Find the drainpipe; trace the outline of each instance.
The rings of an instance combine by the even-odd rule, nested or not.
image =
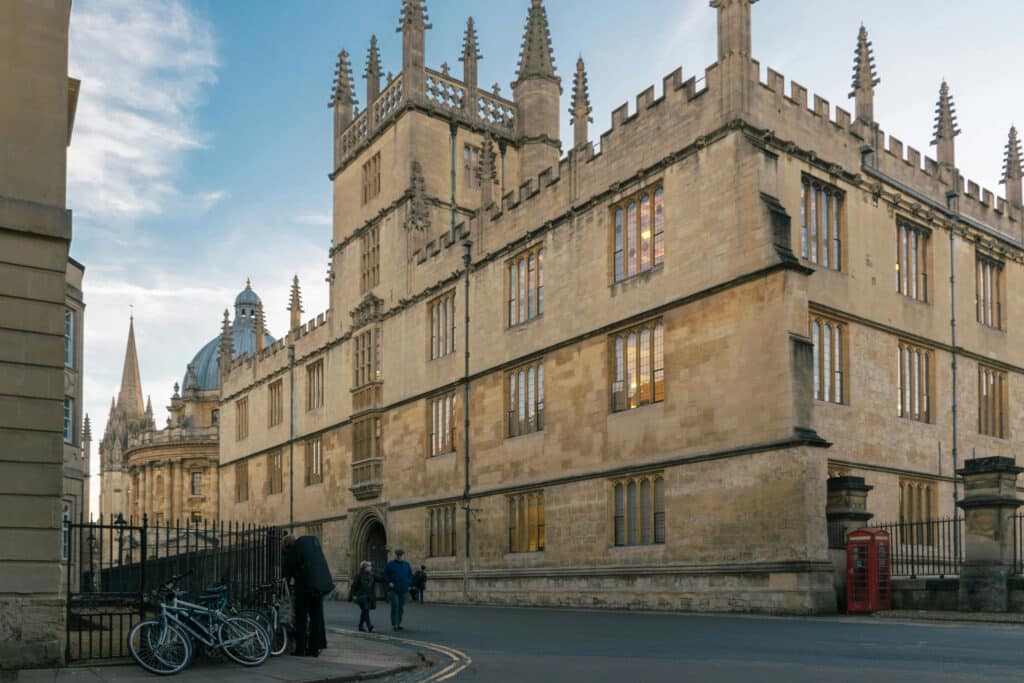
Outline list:
[[[469,307],[470,301],[469,296],[472,240],[467,239],[462,242],[464,249],[463,261],[464,265],[464,338],[464,370],[463,393],[464,419],[464,479],[463,506],[465,513],[465,553],[463,589],[464,597],[468,599],[468,577],[470,557],[470,528],[471,522],[470,499],[470,384],[470,375],[469,326],[470,318]]]
[[[294,344],[288,345],[289,359],[289,382],[290,386],[289,415],[289,532],[294,534],[294,416],[294,381],[295,351]]]
[[[958,373],[956,323],[955,288],[955,229],[959,221],[958,194],[954,189],[946,192],[947,206],[953,214],[953,220],[950,225],[949,234],[950,262],[951,344],[952,348],[951,357],[952,385],[952,443],[954,519],[956,516],[958,497],[958,488],[956,471],[958,466],[958,422],[957,395]],[[958,558],[960,545],[959,530],[959,525],[954,524],[954,551]],[[954,171],[954,183],[957,175]]]
[[[450,135],[450,155],[451,159],[450,176],[450,227],[451,243],[454,244],[455,237],[456,219],[456,142],[458,125],[454,118],[449,121]]]

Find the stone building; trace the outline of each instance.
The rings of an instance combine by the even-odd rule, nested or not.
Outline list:
[[[866,30],[857,37],[851,115],[768,68],[766,81],[751,54],[751,0],[716,0],[719,56],[699,80],[677,70],[611,113],[611,127],[592,143],[587,73],[580,58],[571,86],[572,147],[558,140],[562,82],[556,72],[544,5],[531,1],[511,100],[477,84],[478,38],[469,19],[462,49],[463,77],[425,66],[427,14],[423,0],[405,0],[401,7],[402,71],[382,85],[376,41],[369,41],[364,109],[358,109],[348,52],[340,52],[330,106],[334,120],[334,214],[327,311],[302,324],[296,285],[287,337],[221,370],[220,516],[286,525],[320,536],[339,577],[397,545],[428,566],[435,594],[447,599],[509,603],[813,613],[835,609],[826,533],[826,480],[832,475],[861,475],[875,488],[869,503],[877,517],[912,519],[953,512],[951,451],[1010,452],[1020,431],[1022,345],[1011,341],[1023,260],[1020,156],[1014,131],[1007,149],[1005,200],[962,178],[954,160],[955,117],[947,85],[940,90],[933,161],[883,133],[875,119],[872,94],[879,83]]]
[[[263,332],[262,346],[257,344],[257,330],[262,328],[262,303],[247,281],[245,289],[236,296],[234,321],[230,321],[226,310],[222,333],[203,346],[187,365],[181,383],[175,383],[168,408],[168,422],[163,430],[155,427],[151,402],[142,411],[141,390],[133,321],[130,326],[121,390],[108,421],[107,433],[101,446],[104,486],[100,497],[105,516],[120,514],[140,520],[145,512],[151,524],[193,524],[218,519],[218,431],[220,384],[220,355],[227,343],[235,356],[250,355],[276,340]],[[175,537],[163,533],[162,542],[175,543]]]
[[[65,618],[61,526],[64,463],[62,413],[65,394],[64,332],[72,216],[66,205],[66,163],[80,82],[68,76],[68,37],[70,0],[49,1],[17,0],[0,4],[0,100],[0,454],[0,657],[0,669],[52,665],[62,662]]]
[[[64,334],[63,465],[63,491],[61,513],[62,521],[89,519],[89,488],[91,445],[91,428],[88,415],[82,417],[83,403],[84,319],[85,306],[83,298],[82,285],[85,267],[72,258],[68,258],[65,291]],[[79,573],[76,569],[77,558],[71,550],[69,531],[65,529],[65,535],[61,545],[62,560],[72,563],[71,578],[76,581]]]

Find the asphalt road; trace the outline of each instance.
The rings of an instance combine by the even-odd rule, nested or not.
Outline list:
[[[387,634],[453,647],[472,657],[472,665],[451,680],[455,682],[593,682],[638,683],[650,681],[777,682],[856,682],[860,683],[976,681],[1024,682],[1024,628],[1016,626],[905,623],[859,618],[789,618],[474,607],[432,604],[407,606],[403,632],[390,631],[386,603],[373,612],[374,623]],[[328,625],[354,628],[359,611],[346,603],[326,603]]]

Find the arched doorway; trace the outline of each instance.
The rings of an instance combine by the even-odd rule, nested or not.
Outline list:
[[[388,560],[387,532],[381,519],[375,513],[370,513],[361,518],[354,526],[352,538],[352,570],[353,574],[357,571],[360,563],[365,560],[372,562],[374,574],[380,574]],[[379,597],[384,598],[384,584],[377,584]]]

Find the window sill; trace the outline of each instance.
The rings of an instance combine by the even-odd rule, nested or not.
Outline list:
[[[848,272],[842,269],[838,269],[815,262],[806,257],[800,256],[798,258],[801,264],[812,269],[816,272],[829,272],[846,276]]]
[[[647,551],[650,552],[663,552],[666,546],[666,543],[662,542],[660,543],[624,545],[613,545],[609,546],[609,551],[616,553],[630,553]]]
[[[619,280],[613,280],[610,286],[613,290],[617,287],[627,285],[638,282],[646,282],[646,280],[663,271],[665,266],[663,262],[652,267],[648,270],[637,273],[633,275],[627,276]]]
[[[1005,328],[988,325],[984,323],[978,322],[978,326],[985,330],[995,333],[1003,334],[1005,335],[1007,331]]]
[[[904,301],[920,305],[927,306],[931,306],[932,302],[930,300],[924,299],[924,300],[912,297],[912,296],[897,292],[897,293]]]
[[[815,398],[814,401],[816,405],[818,404],[832,406],[836,406],[849,407],[849,403],[845,402],[839,402],[822,399]]]
[[[506,435],[504,440],[521,439],[519,438],[527,437],[539,434],[543,434],[544,430],[543,429],[535,430],[514,435]]]
[[[932,426],[936,424],[929,420],[918,420],[910,417],[904,416],[897,416],[899,420],[901,420],[915,424]]]
[[[611,410],[609,415],[613,416],[633,413],[639,410],[646,408],[662,405],[666,402],[663,398],[662,400],[650,403],[641,404],[633,408],[629,408],[618,410]]]
[[[428,357],[428,362],[440,361],[452,358],[457,356],[457,350],[445,354],[434,357]]]
[[[515,323],[515,324],[506,326],[506,331],[511,332],[520,330],[527,328],[533,324],[543,320],[544,314],[541,313],[525,321]]]
[[[543,557],[546,550],[542,550],[532,551],[509,551],[504,554],[505,559],[532,557]]]
[[[427,460],[430,461],[434,461],[451,459],[457,455],[457,450],[453,450],[448,452],[431,455],[428,455]]]

